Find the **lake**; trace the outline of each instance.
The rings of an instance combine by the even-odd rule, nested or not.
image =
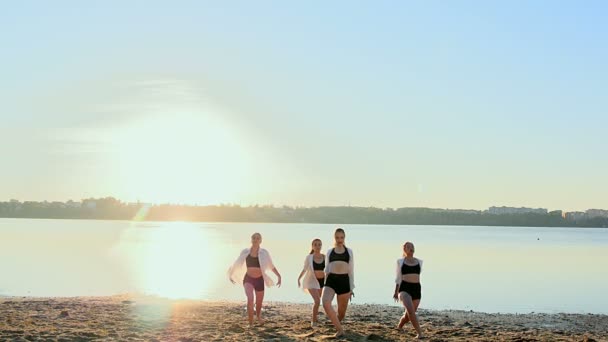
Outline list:
[[[230,284],[225,272],[243,248],[248,247],[251,233],[260,232],[263,236],[263,247],[269,250],[283,278],[283,287],[266,289],[266,301],[310,302],[310,297],[297,288],[297,278],[313,238],[322,238],[324,251],[331,246],[336,225],[320,224],[149,222],[76,220],[0,219],[0,296],[92,296],[128,293],[141,293],[170,298],[185,298],[211,300],[244,300],[243,287]],[[608,229],[500,227],[345,225],[347,246],[354,249],[356,285],[354,303],[393,304],[395,261],[401,254],[404,241],[414,241],[417,256],[425,261],[421,278],[423,293],[421,308],[434,309],[458,309],[491,312],[541,312],[608,313]]]

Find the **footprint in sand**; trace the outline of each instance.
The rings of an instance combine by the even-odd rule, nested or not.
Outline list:
[[[346,339],[348,337],[345,333],[344,335],[337,337],[336,337],[333,335],[325,335],[320,337],[321,340],[339,340]]]
[[[307,333],[306,334],[292,335],[294,338],[298,339],[302,339],[314,336],[315,334],[314,330],[313,332]]]

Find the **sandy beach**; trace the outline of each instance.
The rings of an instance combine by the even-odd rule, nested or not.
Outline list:
[[[246,323],[246,311],[243,303],[192,301],[174,301],[126,296],[109,297],[41,298],[6,297],[0,299],[0,340],[23,341],[267,341],[318,341],[331,339],[334,329],[324,315],[320,315],[320,326],[312,329],[309,322],[310,306],[305,304],[267,303],[264,307],[265,325],[249,328]],[[463,311],[440,311],[420,310],[419,315],[427,341],[608,341],[608,316],[591,314],[492,314]],[[397,306],[355,304],[350,307],[345,323],[346,336],[339,340],[360,341],[401,341],[414,340],[415,333],[409,324],[404,332],[394,328],[403,311]]]

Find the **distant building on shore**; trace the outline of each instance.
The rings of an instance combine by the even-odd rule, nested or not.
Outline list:
[[[548,210],[544,208],[533,208],[519,207],[521,208],[513,207],[504,207],[506,206],[498,207],[493,206],[488,209],[488,213],[491,214],[501,215],[504,214],[525,214],[529,213],[540,214],[547,214]]]
[[[608,218],[608,210],[598,209],[587,209],[586,212],[587,218],[595,218],[597,217]]]
[[[577,221],[582,220],[587,218],[585,212],[576,211],[574,212],[567,212],[565,215],[566,220],[573,221]]]
[[[445,209],[445,212],[453,213],[466,214],[478,214],[482,213],[478,210],[464,209]]]

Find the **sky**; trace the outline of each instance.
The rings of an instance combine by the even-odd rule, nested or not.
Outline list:
[[[463,1],[447,2],[365,1],[249,2],[152,1],[44,2],[22,1],[3,5],[0,22],[0,200],[63,200],[113,196],[125,201],[200,204],[228,203],[314,206],[345,205],[388,207],[484,208],[505,205],[570,210],[608,207],[608,166],[606,132],[608,125],[608,21],[608,5],[603,1]]]

